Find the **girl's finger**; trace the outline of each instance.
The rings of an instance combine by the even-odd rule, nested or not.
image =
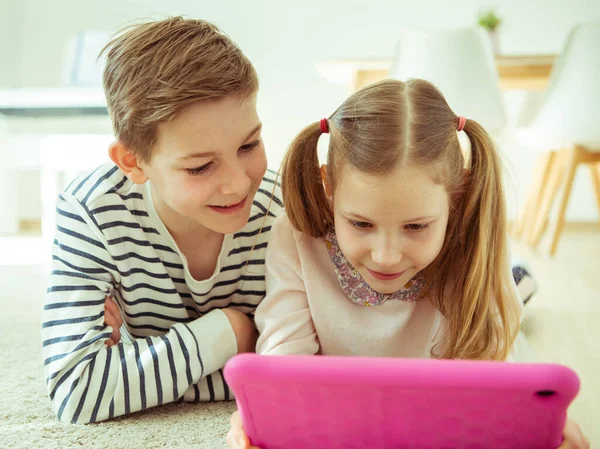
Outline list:
[[[584,449],[589,448],[589,443],[583,434],[578,424],[573,421],[569,420],[566,424],[564,431],[564,440],[559,449]]]
[[[228,433],[226,438],[227,444],[228,445],[230,449],[247,449],[250,447],[244,442],[243,438],[240,438],[232,428]]]
[[[228,443],[232,447],[239,449],[250,449],[250,444],[248,439],[243,430],[241,418],[239,411],[235,411],[231,416],[230,420],[231,426],[230,430],[228,434]]]

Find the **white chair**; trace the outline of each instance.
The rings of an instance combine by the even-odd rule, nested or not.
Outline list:
[[[598,205],[600,212],[600,49],[600,22],[578,25],[570,33],[563,52],[554,67],[546,97],[536,118],[529,128],[518,132],[517,138],[524,145],[541,152],[528,196],[516,231],[516,235],[535,248],[547,228],[553,203],[561,187],[565,187],[558,210],[556,226],[551,239],[550,255],[555,254],[564,225],[566,212],[577,169],[580,164],[589,164]]]
[[[56,203],[58,194],[65,189],[70,181],[80,174],[94,169],[102,164],[110,161],[108,154],[108,146],[115,140],[111,134],[89,134],[87,135],[53,135],[45,137],[41,143],[41,173],[42,239],[47,246],[52,244],[56,229]]]
[[[2,209],[0,212],[0,235],[11,234],[16,233],[18,228],[17,219],[17,209],[16,198],[13,193],[15,188],[16,180],[14,173],[9,164],[6,163],[6,159],[10,157],[10,140],[8,127],[1,114],[0,116],[0,155],[4,163],[0,165],[0,198],[2,198]]]
[[[65,54],[65,61],[63,75],[63,84],[69,86],[94,87],[102,87],[102,75],[105,65],[105,55],[100,55],[101,51],[110,39],[111,35],[110,31],[87,29],[85,30],[79,30],[76,34],[72,35],[67,44]]]
[[[401,31],[392,66],[390,76],[404,81],[410,78],[420,78],[430,81],[441,90],[449,104],[456,114],[479,121],[493,137],[498,138],[504,130],[506,123],[506,114],[493,53],[489,40],[480,29],[473,28],[462,29],[406,29]]]
[[[9,237],[14,237],[19,235],[21,231],[21,218],[20,214],[22,207],[20,203],[22,190],[21,176],[24,172],[35,171],[39,169],[39,142],[41,138],[40,134],[32,133],[21,135],[15,134],[8,123],[0,115],[0,157],[2,161],[0,165],[0,195],[2,206],[0,213],[0,236]]]

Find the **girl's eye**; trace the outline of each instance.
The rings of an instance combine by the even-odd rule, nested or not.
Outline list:
[[[255,141],[244,145],[240,147],[240,150],[244,152],[249,152],[251,151],[259,145],[260,141],[261,140],[257,140]]]
[[[194,176],[199,175],[206,172],[208,169],[212,164],[212,162],[211,162],[196,168],[188,169],[186,169],[189,175]]]
[[[362,221],[358,221],[350,220],[348,221],[351,226],[357,229],[366,229],[371,227],[372,226],[370,223]]]
[[[405,229],[409,230],[410,231],[416,231],[414,232],[422,231],[428,228],[429,226],[429,224],[407,224],[409,225],[405,225]]]

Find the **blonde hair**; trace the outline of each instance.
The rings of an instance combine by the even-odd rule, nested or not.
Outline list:
[[[149,160],[156,137],[157,125],[170,120],[185,107],[199,100],[217,99],[233,94],[239,94],[245,99],[258,91],[258,78],[254,67],[232,40],[214,25],[202,20],[187,19],[182,17],[172,17],[164,20],[134,25],[126,28],[109,42],[101,53],[106,55],[103,83],[108,107],[116,137],[137,156],[143,160]]]
[[[346,164],[368,174],[383,175],[410,164],[430,167],[435,174],[435,182],[445,185],[450,199],[450,213],[444,244],[438,257],[424,271],[428,287],[424,293],[447,320],[447,332],[434,348],[435,356],[443,358],[505,360],[518,333],[520,312],[510,272],[501,163],[491,138],[477,122],[467,119],[464,129],[472,144],[468,170],[456,134],[458,117],[450,108],[440,91],[428,81],[414,79],[409,81],[385,80],[362,89],[347,99],[327,120],[330,134],[328,157],[328,174],[334,189]],[[318,238],[324,236],[334,223],[332,207],[326,197],[321,178],[317,154],[317,142],[322,132],[318,121],[304,129],[291,144],[282,166],[282,192],[287,214],[293,226],[299,231]]]

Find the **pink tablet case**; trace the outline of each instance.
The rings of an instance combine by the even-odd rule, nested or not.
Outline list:
[[[225,368],[225,378],[235,394],[245,430],[252,444],[264,449],[373,448],[477,448],[504,449],[509,448],[548,449],[558,447],[561,443],[567,408],[579,390],[579,379],[573,371],[560,365],[438,360],[310,356],[262,356],[244,353],[231,359]]]

